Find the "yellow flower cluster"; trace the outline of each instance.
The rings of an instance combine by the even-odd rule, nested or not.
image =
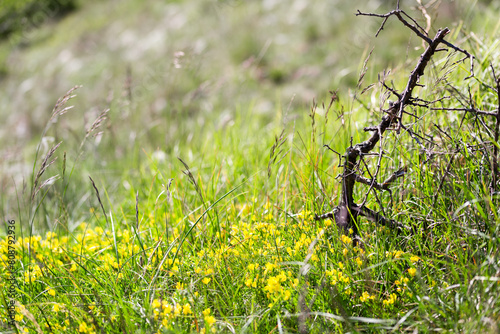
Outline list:
[[[176,330],[186,325],[192,330],[199,332],[214,331],[217,320],[209,307],[200,314],[200,306],[210,307],[211,294],[222,286],[225,280],[234,280],[238,293],[255,298],[255,302],[273,309],[292,309],[297,303],[297,297],[301,289],[314,289],[309,284],[316,284],[324,275],[329,283],[337,286],[342,297],[351,296],[353,302],[368,307],[378,302],[390,307],[400,299],[401,305],[407,301],[410,282],[416,274],[420,258],[399,250],[387,252],[386,257],[394,259],[409,259],[410,267],[402,278],[389,273],[384,284],[385,297],[380,297],[379,284],[366,288],[365,277],[371,271],[370,256],[375,253],[367,247],[367,256],[362,248],[352,246],[353,231],[334,239],[323,235],[327,223],[313,222],[313,213],[304,210],[295,216],[301,220],[279,219],[283,213],[268,203],[263,205],[265,212],[259,212],[253,203],[228,206],[228,216],[233,218],[215,229],[209,224],[195,226],[183,247],[179,245],[179,236],[184,235],[187,220],[195,221],[197,217],[170,217],[168,221],[175,225],[152,228],[147,221],[141,224],[141,231],[136,232],[127,225],[113,231],[82,224],[70,237],[59,237],[50,231],[45,237],[20,238],[18,247],[29,247],[34,257],[24,265],[23,279],[27,282],[39,284],[41,296],[49,298],[48,311],[61,317],[70,311],[70,303],[59,300],[65,297],[63,285],[45,280],[54,269],[68,272],[68,276],[76,276],[96,270],[100,280],[110,277],[119,285],[125,283],[124,277],[159,277],[168,283],[161,287],[162,299],[153,299],[150,308],[156,328],[164,331],[169,329]],[[308,280],[300,280],[299,270],[307,257],[310,268]],[[94,329],[89,327],[91,323],[79,321],[81,333],[91,333]],[[100,306],[91,305],[92,311],[96,316]],[[309,248],[315,240],[314,247],[309,254]],[[160,234],[168,228],[168,233]],[[165,220],[157,219],[158,224]],[[79,254],[70,257],[66,254]],[[398,266],[402,261],[395,261]],[[393,278],[398,278],[392,285]]]
[[[154,318],[161,321],[162,326],[167,329],[171,328],[177,321],[183,318],[188,318],[193,315],[193,311],[190,303],[183,303],[185,304],[177,303],[171,304],[164,300],[154,299],[151,305],[153,309]],[[208,308],[202,311],[205,327],[202,332],[206,332],[206,329],[210,329],[214,330],[213,326],[216,322],[215,316],[211,315],[211,310],[212,309]]]
[[[345,235],[341,235],[340,238],[343,243],[347,245],[350,245],[352,242],[352,238],[348,237],[350,236]]]
[[[332,285],[337,285],[338,283],[342,283],[347,284],[350,282],[350,278],[343,273],[341,269],[343,269],[343,265],[340,261],[339,264],[339,268],[338,270],[334,269],[328,270],[325,272],[326,276],[330,278],[330,281]]]
[[[394,304],[397,299],[397,295],[395,293],[391,293],[393,294],[390,294],[389,298],[388,298],[384,300],[383,301],[383,305],[385,306],[389,306]]]
[[[211,311],[209,307],[202,312],[204,317],[205,326],[208,328],[212,328],[213,325],[216,321],[215,317],[211,315]]]
[[[394,250],[396,251],[388,252],[388,251],[385,253],[386,257],[391,258],[391,257],[397,259],[401,258],[404,253],[403,251],[399,250]]]
[[[375,296],[374,295],[370,295],[369,293],[365,291],[360,298],[360,301],[364,303],[370,300],[374,300],[375,298]]]
[[[267,281],[267,285],[264,287],[264,291],[266,291],[272,294],[272,293],[276,293],[280,291],[281,289],[281,282],[287,281],[286,280],[286,275],[282,274],[284,275],[279,274],[281,275],[270,277],[269,277]]]
[[[85,322],[81,322],[79,325],[78,330],[78,332],[83,333],[91,334],[95,334],[96,332],[93,326]]]
[[[293,293],[288,288],[283,285],[289,281],[289,276],[291,276],[291,272],[285,273],[283,270],[276,275],[267,277],[267,279],[265,279],[266,276],[277,268],[277,265],[272,263],[266,263],[265,267],[264,276],[262,284],[264,285],[263,291],[266,292],[267,298],[271,300],[269,307],[271,308],[277,303],[281,301],[288,301]],[[248,286],[256,287],[256,282],[258,279],[257,275],[256,278],[247,280],[245,283]],[[295,282],[291,282],[292,288],[296,287],[294,286]],[[257,268],[252,264],[248,267],[253,268]]]

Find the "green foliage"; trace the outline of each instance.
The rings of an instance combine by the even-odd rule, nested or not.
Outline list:
[[[3,0],[0,9],[0,39],[7,38],[12,34],[21,33],[26,30],[39,28],[44,23],[59,16],[76,9],[78,4],[77,0]]]
[[[494,113],[499,107],[489,64],[498,69],[498,25],[482,27],[494,35],[478,33],[460,46],[474,53],[477,61],[475,78],[464,81],[470,67],[455,54],[439,53],[416,94],[429,102],[448,96],[435,104],[410,108],[412,136],[406,131],[388,133],[383,141],[384,156],[379,177],[383,180],[404,165],[409,172],[392,186],[390,193],[370,193],[365,205],[381,210],[386,215],[416,228],[417,234],[405,235],[363,220],[360,229],[364,247],[353,247],[351,234],[341,235],[331,220],[315,221],[313,217],[337,205],[340,192],[338,156],[322,146],[327,145],[341,153],[351,144],[368,138],[362,127],[377,124],[389,96],[380,84],[368,85],[381,72],[374,51],[366,77],[349,89],[338,89],[338,98],[310,108],[275,107],[263,113],[259,99],[247,104],[238,103],[230,87],[221,93],[205,82],[210,78],[193,56],[177,54],[179,68],[160,67],[138,80],[133,66],[121,91],[118,87],[108,99],[106,109],[85,109],[84,87],[67,93],[44,121],[48,124],[39,131],[41,138],[29,157],[33,160],[31,176],[18,191],[16,200],[1,198],[7,216],[16,214],[16,278],[18,297],[14,316],[21,330],[32,332],[234,332],[426,332],[430,331],[496,333],[500,323],[499,244],[500,221],[498,192],[491,193],[494,118],[457,111],[438,110],[431,107],[462,108],[471,104]],[[281,67],[270,54],[256,65],[273,84],[287,85],[289,65]],[[413,57],[388,74],[386,83],[402,88],[417,59]],[[306,22],[312,28],[304,33],[308,40],[325,40],[322,23]],[[231,55],[240,62],[262,50],[253,45]],[[451,43],[470,35],[458,25],[450,34]],[[0,308],[1,330],[6,330],[6,297],[2,295]],[[0,241],[2,261],[6,261],[7,238]],[[364,198],[367,188],[356,185],[356,198]],[[366,156],[366,164],[373,169],[378,160]],[[8,281],[1,279],[0,288],[5,292]],[[1,267],[2,279],[9,274]],[[157,73],[183,73],[176,76]]]

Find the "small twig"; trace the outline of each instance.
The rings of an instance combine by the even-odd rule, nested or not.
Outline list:
[[[341,167],[342,163],[341,165],[342,159],[342,155],[338,152],[334,150],[327,144],[326,144],[322,147],[325,147],[329,149],[331,151],[335,153],[339,156],[339,163],[338,167]]]
[[[438,124],[433,123],[434,128],[435,127],[442,133],[446,136],[452,141],[453,141],[453,139],[447,132],[442,129],[441,128]]]
[[[395,90],[388,86],[387,86],[385,82],[382,82],[383,86],[393,94],[398,97],[399,100],[401,97],[401,95],[395,91]]]
[[[326,214],[317,215],[317,214],[315,215],[314,220],[319,220],[330,219],[334,219],[335,208],[334,211],[326,213]]]
[[[470,61],[470,75],[463,79],[465,80],[469,79],[473,77],[474,77],[474,61],[475,57],[464,49],[462,49],[450,43],[443,39],[442,43],[452,48],[456,51],[463,53],[465,57],[458,61],[453,64],[453,65],[460,62],[464,62],[467,59],[471,60]]]
[[[494,116],[495,116],[496,118],[497,114],[496,112],[492,112],[481,110],[480,110],[473,108],[457,108],[437,107],[431,107],[430,110],[434,110],[439,111],[437,110],[456,111],[464,111],[474,113],[479,115]]]
[[[429,44],[433,41],[426,35],[426,31],[416,23],[416,21],[403,11],[398,8],[389,12],[385,14],[364,13],[357,10],[356,16],[362,15],[365,16],[372,16],[376,17],[385,18],[381,26],[377,32],[375,36],[377,37],[380,32],[383,28],[387,20],[390,16],[395,15],[404,25],[408,27],[418,35],[421,38],[425,40]],[[409,18],[416,24],[416,26],[411,24],[403,18],[401,14],[402,14]],[[420,28],[424,33],[419,30]]]
[[[450,99],[450,96],[444,96],[437,99],[430,101],[425,100],[418,98],[412,98],[409,104],[416,106],[425,107],[430,106],[428,105],[434,104],[438,102],[440,102],[446,99]],[[421,104],[417,102],[422,102]]]
[[[366,207],[360,208],[362,207],[358,207],[354,210],[358,210],[360,215],[364,216],[365,218],[369,219],[369,220],[381,225],[386,226],[392,229],[396,229],[399,231],[405,230],[411,232],[412,230],[413,229],[397,221],[388,219],[376,212]]]
[[[418,7],[424,17],[425,17],[426,21],[426,26],[425,30],[427,34],[430,30],[431,26],[431,18],[429,14],[428,14],[424,5],[423,5],[421,0],[417,0],[417,1],[419,5]]]
[[[498,145],[500,145],[499,141],[500,131],[500,78],[496,76],[494,68],[490,61],[490,66],[492,70],[493,78],[496,83],[497,100],[498,104],[496,115],[496,119],[494,137],[493,157],[492,158],[493,165],[492,172],[492,179],[490,187],[492,195],[496,190],[497,186],[498,166]]]

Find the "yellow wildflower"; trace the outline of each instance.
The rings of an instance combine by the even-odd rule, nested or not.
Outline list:
[[[205,316],[204,319],[205,322],[208,327],[211,327],[216,321],[215,317],[211,316]]]
[[[280,280],[278,276],[274,277],[272,277],[268,278],[267,286],[263,288],[266,291],[272,292],[271,293],[280,291],[281,287]]]
[[[161,306],[163,307],[163,315],[166,316],[172,313],[173,309],[173,306],[169,304]]]
[[[154,308],[158,308],[162,305],[160,301],[158,299],[154,299],[152,303],[152,307]]]
[[[265,268],[266,266],[265,273],[266,273],[273,270],[275,267],[276,269],[276,265],[271,263],[266,263]]]
[[[411,262],[414,263],[419,261],[421,259],[417,256],[411,256],[410,259]]]
[[[341,235],[341,241],[346,244],[351,244],[352,240],[351,238],[345,235]]]
[[[396,258],[396,259],[401,257],[404,253],[403,251],[397,250],[398,251],[394,251],[393,254],[394,258]]]
[[[207,277],[205,277],[202,281],[206,286],[211,280],[211,278]]]
[[[79,332],[83,332],[84,333],[88,331],[88,328],[85,322],[81,322],[83,323],[80,323],[79,328]]]
[[[389,297],[388,299],[384,300],[383,301],[383,305],[385,306],[389,306],[395,303],[395,302],[397,298],[396,294],[392,293]]]
[[[187,305],[186,303],[183,307],[183,314],[187,315],[192,313],[191,309],[191,305],[187,303]]]
[[[56,291],[51,288],[49,288],[48,293],[49,295],[54,296],[55,296],[56,292]]]
[[[287,289],[284,293],[284,296],[283,298],[286,302],[291,296],[291,292],[288,290]]]
[[[257,263],[251,263],[253,264],[249,264],[247,268],[249,269],[247,270],[253,271],[259,267],[259,264]]]
[[[417,271],[415,268],[410,268],[409,267],[408,272],[412,277],[415,276],[415,275]]]
[[[365,291],[360,298],[361,303],[362,302],[365,302],[369,300],[372,300],[376,297],[372,295],[371,295],[367,292]]]

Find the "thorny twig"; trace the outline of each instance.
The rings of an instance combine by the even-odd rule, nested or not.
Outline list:
[[[494,137],[494,142],[495,142],[493,150],[493,157],[492,162],[493,160],[492,173],[492,179],[490,187],[492,195],[496,190],[497,185],[498,167],[498,145],[500,145],[499,141],[500,131],[500,77],[497,77],[493,66],[490,62],[490,68],[491,66],[493,78],[496,84],[496,89],[498,100],[498,106],[497,111],[495,116],[496,118]]]
[[[383,28],[389,17],[395,16],[407,27],[428,44],[426,49],[413,70],[410,74],[405,88],[399,93],[394,89],[388,87],[383,79],[382,85],[398,98],[396,102],[390,103],[388,109],[383,110],[384,114],[381,121],[378,125],[364,128],[372,133],[370,138],[361,143],[348,147],[344,155],[344,161],[342,177],[342,193],[339,205],[329,213],[316,216],[316,219],[334,218],[337,226],[345,230],[353,229],[355,243],[359,239],[358,222],[358,217],[363,216],[369,220],[394,229],[411,231],[412,229],[396,221],[388,219],[365,206],[368,194],[372,189],[383,190],[388,190],[391,183],[406,173],[406,167],[400,169],[382,183],[378,183],[376,179],[379,174],[383,152],[382,147],[379,151],[376,172],[368,179],[358,174],[359,166],[358,159],[362,159],[363,156],[368,155],[383,138],[385,132],[394,129],[399,133],[401,127],[411,135],[411,131],[403,123],[403,117],[406,112],[405,107],[418,103],[423,103],[427,106],[437,101],[430,102],[412,97],[414,88],[420,86],[419,82],[429,62],[436,52],[441,51],[438,47],[441,43],[467,56],[460,61],[470,58],[471,64],[469,79],[473,74],[473,56],[466,51],[448,42],[444,38],[451,31],[447,28],[438,30],[434,38],[429,37],[427,31],[420,26],[417,22],[400,8],[398,0],[396,9],[385,14],[363,13],[359,9],[356,15],[379,17],[384,19],[376,34],[376,37]],[[354,187],[356,182],[363,183],[370,187],[361,205],[356,204],[354,200]],[[417,137],[411,136],[418,141]]]

